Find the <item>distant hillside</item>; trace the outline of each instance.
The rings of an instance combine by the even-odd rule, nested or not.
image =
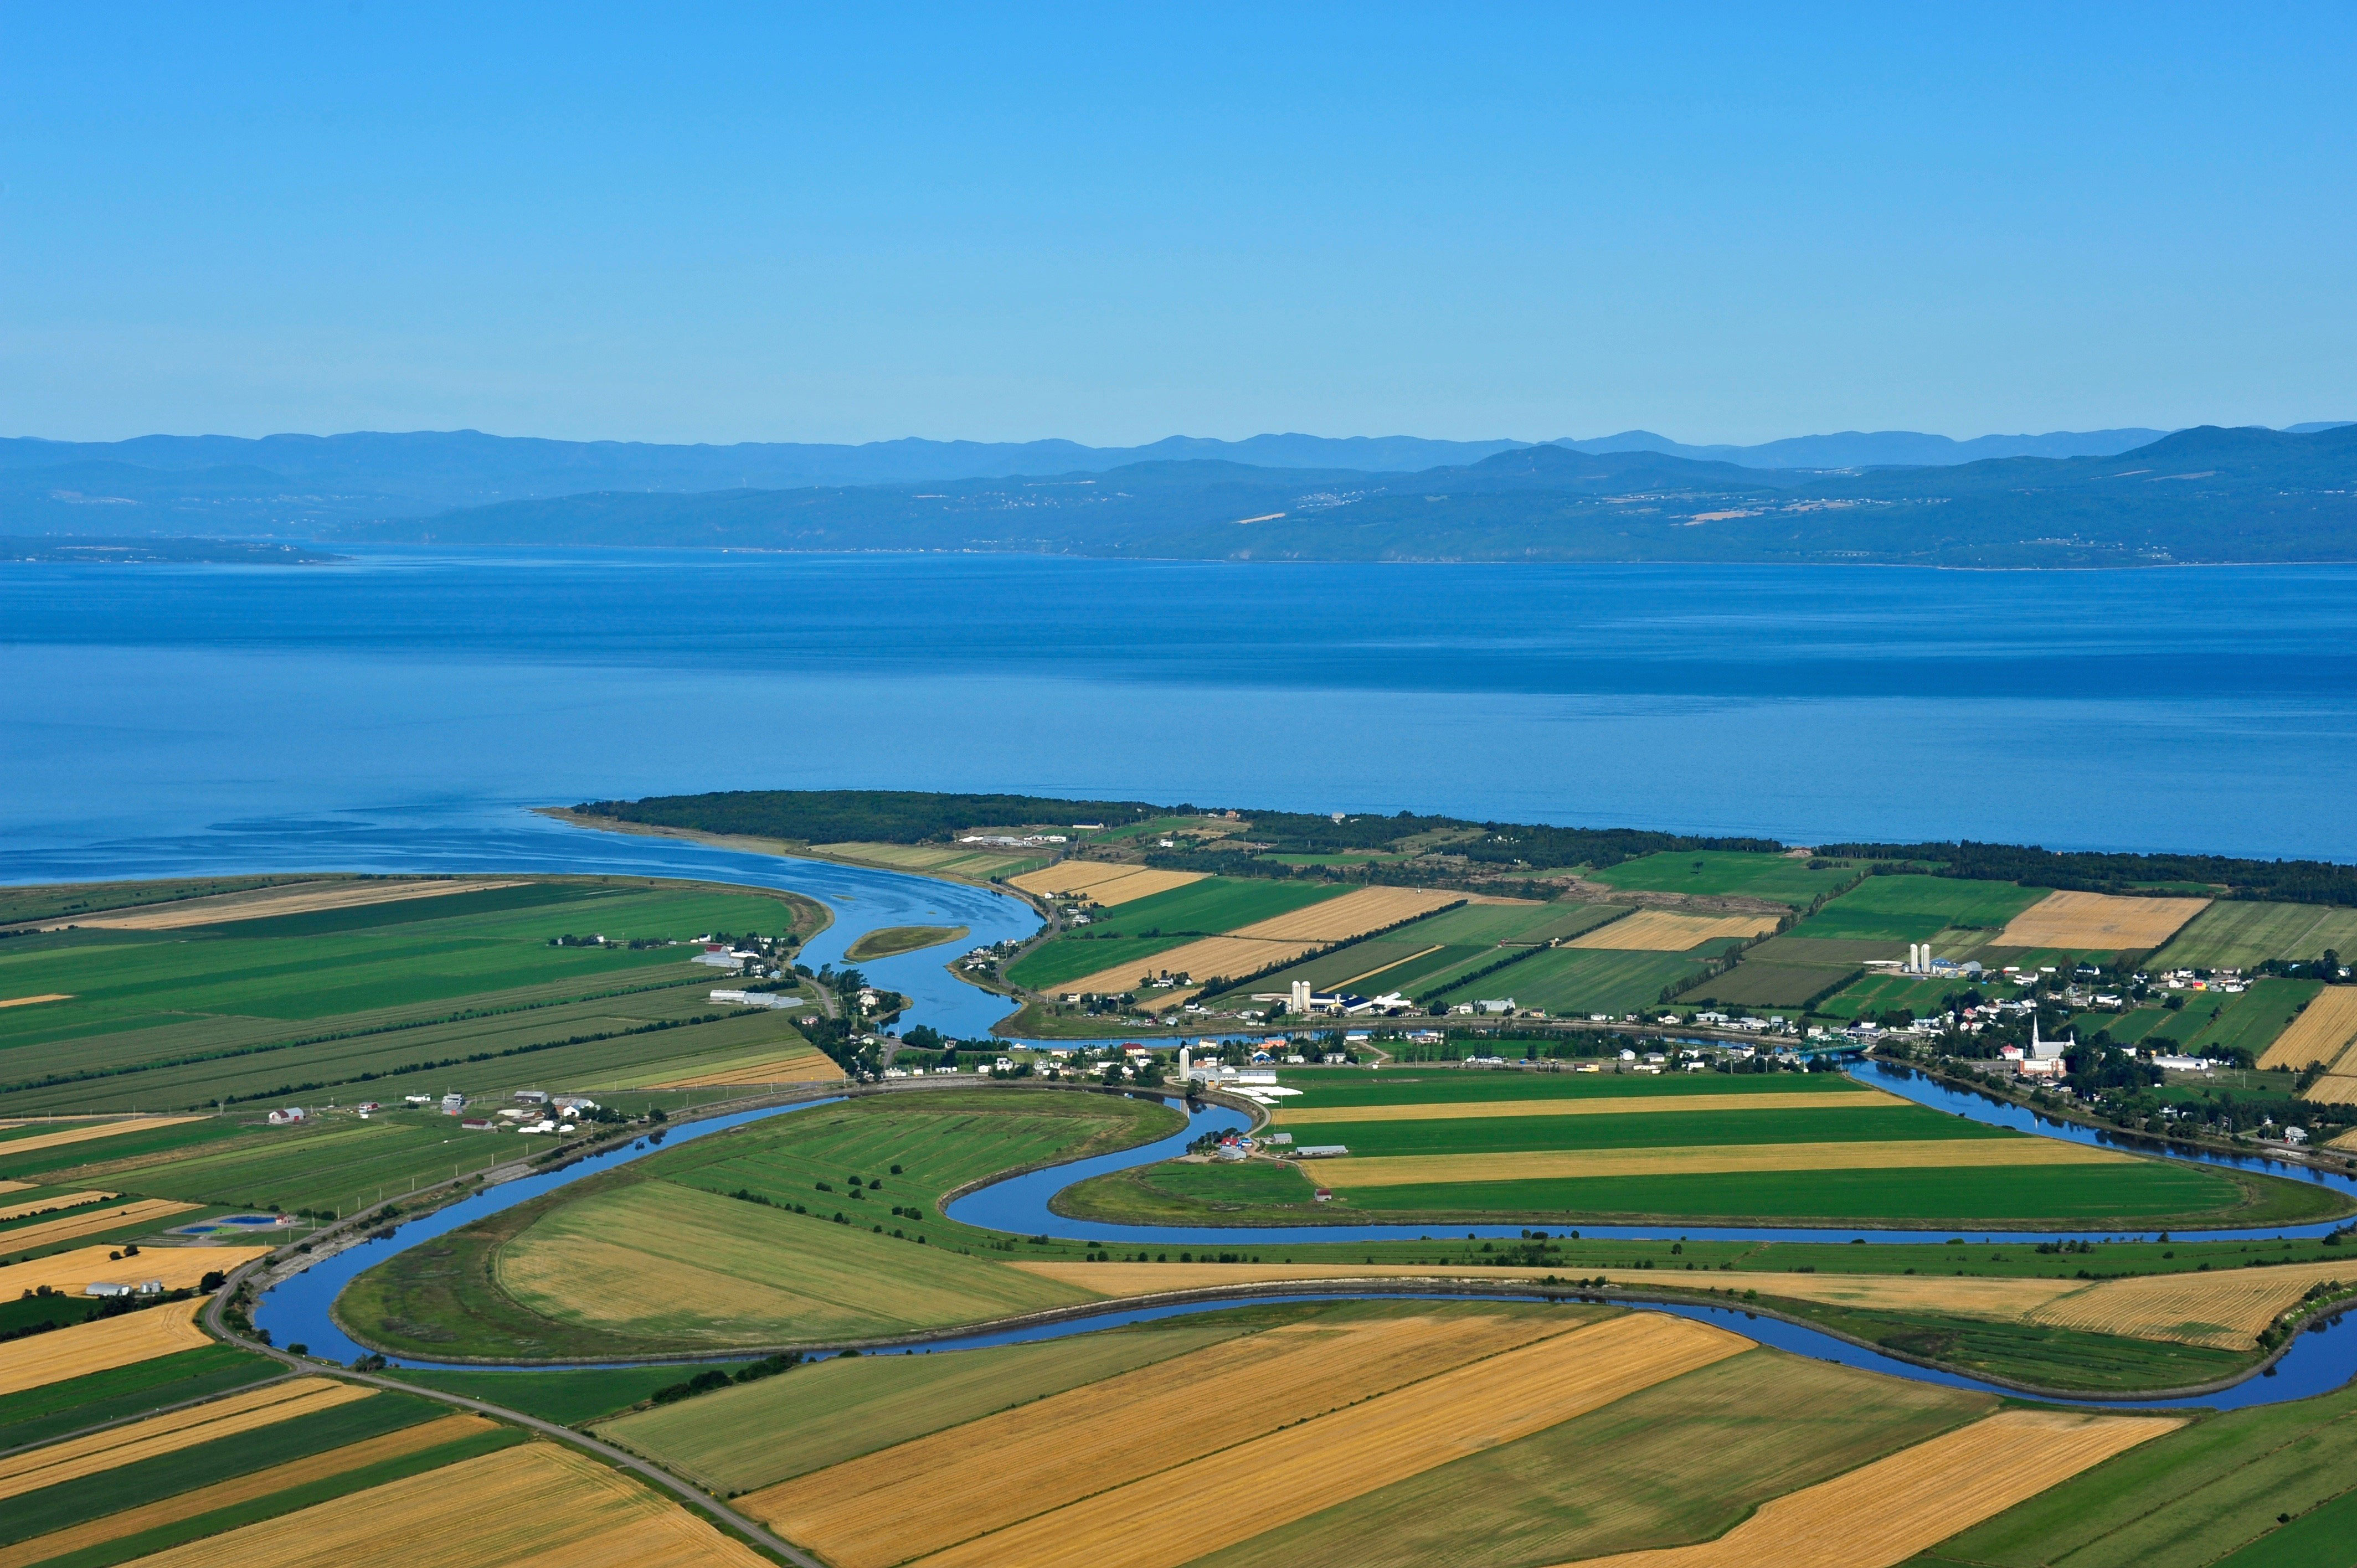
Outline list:
[[[465,543],[668,544],[812,551],[899,550],[1019,552],[1187,559],[1521,561],[1871,562],[1943,565],[2041,566],[2357,560],[2357,425],[2305,435],[2202,426],[2113,457],[2006,458],[1957,466],[1832,473],[1756,469],[1640,452],[1591,455],[1544,445],[1404,476],[1346,470],[1272,469],[1219,461],[1145,463],[1107,471],[891,487],[834,487],[671,495],[613,491],[462,510],[418,521],[346,528],[336,537]]]
[[[855,446],[771,442],[722,446],[555,441],[459,431],[237,437],[156,435],[107,444],[0,438],[0,526],[20,532],[169,532],[194,528],[290,532],[329,522],[426,516],[457,508],[607,491],[696,492],[936,483],[968,479],[1104,472],[1146,462],[1221,461],[1258,467],[1399,474],[1467,466],[1532,442],[1263,435],[1238,441],[1175,436],[1143,446],[1098,448],[1058,439],[1012,444],[904,439]],[[1956,463],[1996,456],[2107,455],[2148,443],[2159,431],[2123,430],[1956,440],[1906,432],[1803,436],[1756,446],[1690,446],[1645,431],[1550,443],[1588,455],[1651,454],[1770,470]]]

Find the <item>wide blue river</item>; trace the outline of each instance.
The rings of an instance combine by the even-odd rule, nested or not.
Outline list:
[[[0,564],[0,879],[90,863],[141,868],[196,838],[249,850],[337,826],[392,832],[416,821],[490,821],[521,805],[712,789],[851,786],[988,789],[1308,810],[1448,811],[1480,818],[1765,835],[1800,843],[1965,837],[2070,846],[2357,858],[2357,817],[2336,807],[2357,764],[2357,568],[2192,568],[2104,573],[1952,573],[1888,568],[1210,564],[1028,557],[416,550],[371,552],[318,569]]]

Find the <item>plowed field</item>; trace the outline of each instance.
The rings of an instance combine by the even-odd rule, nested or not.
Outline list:
[[[2171,1419],[2008,1411],[1766,1504],[1750,1519],[1714,1541],[1586,1560],[1582,1568],[1888,1568],[2077,1473],[2182,1424]]]
[[[2013,918],[1991,944],[2001,948],[2053,949],[2086,951],[2150,950],[2159,947],[2211,902],[2202,898],[2136,897],[2058,890]]]
[[[929,1568],[1169,1568],[1488,1447],[1560,1423],[1651,1385],[1750,1348],[1750,1340],[1681,1319],[1643,1313],[1582,1328],[1455,1369],[1383,1395],[1215,1452],[985,1534],[920,1560]],[[1217,1409],[1205,1410],[1200,1439],[1206,1451],[1227,1442]],[[1065,1455],[1084,1469],[1085,1446]]]
[[[575,1451],[537,1441],[379,1487],[135,1560],[142,1568],[518,1568],[526,1563],[576,1568],[768,1568],[770,1563],[646,1487]]]
[[[1344,1188],[1615,1176],[1819,1170],[1975,1168],[2126,1163],[2133,1156],[2058,1140],[2022,1138],[1865,1143],[1833,1143],[1557,1151],[1332,1159],[1319,1162],[1316,1171],[1325,1186]]]
[[[1774,929],[1779,922],[1775,917],[1749,915],[1707,917],[1642,908],[1635,913],[1570,939],[1561,945],[1579,949],[1683,952],[1709,940],[1730,937],[1751,938]]]
[[[194,1321],[203,1300],[163,1305],[109,1319],[100,1319],[0,1345],[0,1395],[214,1343]]]

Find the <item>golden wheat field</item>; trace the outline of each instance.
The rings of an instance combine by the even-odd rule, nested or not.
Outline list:
[[[0,1193],[26,1190],[40,1184],[14,1180],[0,1180]]]
[[[2125,897],[2083,892],[2056,891],[2014,918],[1991,944],[1997,947],[2100,950],[2152,950],[2159,947],[2212,901],[2206,898]]]
[[[2042,1137],[1851,1143],[1809,1143],[1338,1158],[1318,1162],[1318,1179],[1334,1188],[1614,1176],[1817,1170],[1857,1170],[2006,1167],[2120,1163],[2134,1156]]]
[[[772,1084],[840,1080],[845,1076],[840,1067],[822,1052],[810,1049],[689,1077],[665,1079],[663,1087],[694,1087]]]
[[[481,1416],[454,1414],[183,1493],[0,1548],[0,1568],[24,1568],[310,1483],[423,1451],[496,1428],[497,1423]]]
[[[2183,1424],[2174,1418],[2110,1416],[2056,1412],[2007,1411],[1765,1504],[1752,1517],[1713,1541],[1583,1560],[1581,1568],[1889,1568],[1954,1534],[2113,1456]]]
[[[78,1294],[92,1283],[137,1284],[153,1279],[168,1290],[197,1287],[207,1272],[230,1273],[270,1251],[266,1246],[162,1247],[144,1249],[137,1258],[109,1260],[109,1247],[98,1245],[57,1253],[0,1268],[0,1301],[15,1300],[26,1291],[37,1291],[42,1286]]]
[[[2314,1102],[2323,1104],[2341,1104],[2357,1103],[2357,1077],[2330,1072],[2316,1080],[2302,1097]],[[2346,1148],[2357,1145],[2336,1139],[2333,1145]],[[2344,1140],[2352,1135],[2342,1134]]]
[[[1569,948],[1619,950],[1685,951],[1706,941],[1730,937],[1751,938],[1777,929],[1778,918],[1765,915],[1699,916],[1656,909],[1642,909],[1566,940],[1562,945]]]
[[[1272,1112],[1275,1122],[1286,1127],[1347,1122],[1384,1122],[1737,1111],[1904,1109],[1912,1103],[1877,1090],[1862,1088],[1855,1091],[1822,1092],[1711,1093],[1458,1102],[1427,1101],[1384,1106],[1322,1107],[1286,1103]]]
[[[1217,1344],[1173,1362],[1157,1363],[780,1484],[739,1500],[745,1509],[845,1568],[884,1568],[1198,1456],[1207,1451],[1574,1326],[1529,1317],[1437,1318],[1417,1316],[1336,1326],[1290,1325]],[[977,1452],[994,1456],[986,1466],[971,1463]]]
[[[1311,943],[1222,936],[1200,939],[1151,957],[1135,960],[1049,987],[1056,994],[1124,993],[1136,989],[1141,977],[1165,973],[1191,975],[1199,982],[1216,977],[1235,978],[1293,961],[1313,950]]]
[[[515,879],[433,882],[332,883],[221,896],[109,914],[76,917],[72,923],[80,927],[127,930],[168,930],[517,886]]]
[[[2301,1069],[2317,1061],[2341,1067],[2341,1059],[2357,1041],[2357,986],[2326,986],[2298,1013],[2262,1056],[2258,1065],[2263,1069]]]
[[[11,1251],[29,1250],[146,1222],[193,1210],[199,1205],[166,1199],[141,1199],[113,1208],[100,1208],[7,1232],[5,1245]]]
[[[153,1116],[81,1123],[62,1129],[0,1142],[0,1153],[10,1157],[54,1146],[108,1137],[135,1131],[170,1126],[201,1118],[188,1116]]]
[[[2029,1321],[2121,1335],[2169,1339],[2242,1350],[2252,1348],[2257,1336],[2277,1315],[2298,1303],[2312,1285],[2333,1283],[2357,1284],[2357,1259],[2255,1269],[2233,1269],[2108,1280],[2077,1289],[2029,1314]]]
[[[1409,888],[1367,887],[1282,915],[1234,929],[1228,936],[1269,940],[1325,944],[1347,940],[1462,902],[1461,895]]]
[[[300,1378],[269,1384],[199,1405],[116,1426],[81,1438],[0,1458],[0,1499],[88,1476],[372,1396],[374,1390],[322,1378]]]
[[[40,993],[9,998],[0,999],[0,1009],[38,1004],[51,1002],[73,999],[72,993]]]
[[[1157,870],[1129,864],[1076,861],[1066,861],[1056,865],[1006,878],[1008,885],[1039,896],[1082,895],[1102,907],[1113,907],[1205,879],[1204,873]]]
[[[1544,1430],[1656,1383],[1752,1348],[1752,1341],[1716,1328],[1662,1315],[1640,1313],[1578,1328],[1443,1372],[1403,1388],[1215,1452],[961,1542],[920,1560],[926,1568],[1170,1568],[1473,1453]],[[1205,1412],[1204,1447],[1224,1443],[1216,1411]],[[1085,1466],[1084,1447],[1069,1456]]]
[[[107,1319],[99,1319],[0,1345],[0,1395],[214,1343],[194,1321],[204,1303],[202,1299],[161,1305]]]
[[[770,1568],[770,1562],[643,1485],[582,1455],[552,1443],[533,1442],[344,1497],[135,1560],[141,1568],[517,1568],[526,1563],[579,1568]]]
[[[89,1204],[108,1201],[121,1196],[118,1192],[91,1190],[54,1195],[48,1197],[0,1207],[0,1223],[45,1213],[55,1212]]]

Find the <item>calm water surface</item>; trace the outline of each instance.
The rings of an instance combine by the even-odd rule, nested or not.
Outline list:
[[[2357,766],[2357,572],[2345,567],[1977,575],[1877,568],[1231,565],[1008,557],[405,550],[317,569],[0,564],[0,878],[76,861],[167,871],[199,841],[232,846],[498,822],[521,805],[724,788],[850,786],[969,789],[1659,827],[1812,841],[1956,836],[2090,846],[2357,858],[2357,819],[2334,808]]]

